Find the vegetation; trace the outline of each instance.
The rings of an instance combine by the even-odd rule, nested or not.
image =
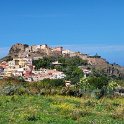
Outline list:
[[[120,124],[124,123],[124,105],[123,107],[124,99],[122,98],[111,99],[109,98],[103,98],[99,100],[88,98],[82,97],[84,98],[79,98],[64,96],[29,96],[25,95],[21,96],[16,95],[12,96],[0,96],[0,123],[3,124],[11,123],[18,124],[69,124],[94,124],[92,123],[99,124]]]
[[[55,61],[57,59],[53,57],[43,57],[43,59],[35,60],[33,60],[33,65],[35,65],[35,69],[39,70],[41,68],[51,68],[51,62]]]
[[[86,77],[88,78],[83,78],[80,80],[80,84],[85,87],[88,87],[86,88],[85,89],[85,90],[92,89],[92,90],[95,89],[102,89],[103,87],[108,85],[108,79],[105,77]]]
[[[25,82],[22,77],[14,78],[15,77],[0,80],[0,123],[3,124],[5,123],[24,124],[65,124],[120,124],[124,123],[124,101],[123,97],[115,94],[116,86],[124,86],[123,80],[112,80],[105,75],[100,73],[97,71],[93,74],[88,77],[84,78],[83,73],[79,66],[87,65],[87,62],[83,60],[78,57],[73,57],[67,58],[61,57],[55,58],[57,57],[43,57],[45,58],[33,61],[36,69],[38,70],[41,68],[56,69],[62,71],[66,74],[66,79],[45,79],[41,81],[35,82]],[[71,80],[72,85],[68,87],[65,86],[65,80]],[[50,63],[57,61],[62,64],[55,66]]]
[[[12,78],[8,79],[0,80],[0,123],[2,124],[6,123],[23,124],[60,124],[90,124],[94,123],[99,124],[124,124],[124,101],[123,97],[118,96],[114,95],[114,91],[117,86],[124,83],[117,81],[109,81],[104,77],[93,77],[81,78],[79,83],[75,84],[70,87],[65,87],[64,80],[60,79],[55,79],[53,80],[47,79],[37,82],[25,82],[20,77],[17,79]]]
[[[43,59],[35,60],[33,61],[33,65],[35,65],[35,68],[38,69],[42,68],[46,68],[51,69],[49,68],[56,69],[59,71],[63,71],[66,75],[66,77],[67,75],[66,80],[71,80],[72,83],[75,84],[80,81],[80,78],[83,77],[83,73],[81,69],[79,68],[78,67],[78,66],[87,65],[87,61],[86,60],[82,60],[82,59],[76,56],[74,57],[68,57],[70,58],[62,57],[44,57]],[[55,66],[50,63],[54,62],[55,61],[59,61],[57,62],[61,63],[61,65]]]
[[[48,95],[52,94],[65,95],[75,96],[79,97],[85,95],[90,95],[91,97],[92,92],[98,92],[99,90],[100,95],[99,99],[100,98],[104,96],[113,96],[117,86],[123,87],[124,85],[123,81],[117,80],[108,80],[107,78],[103,77],[90,77],[90,76],[86,78],[80,78],[80,80],[79,82],[75,84],[70,86],[71,87],[65,87],[65,80],[63,79],[45,79],[41,81],[35,82],[25,82],[21,77],[17,78],[12,78],[1,80],[0,81],[0,94],[6,95],[23,94],[32,94]]]

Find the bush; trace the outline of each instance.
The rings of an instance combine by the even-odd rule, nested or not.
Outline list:
[[[118,107],[112,115],[113,118],[116,119],[124,119],[124,108],[122,107]]]
[[[86,111],[77,110],[73,110],[70,115],[73,120],[77,120],[81,118],[82,117],[88,116],[91,115],[91,112],[84,110]]]
[[[3,88],[2,93],[2,94],[7,95],[14,95],[18,87],[17,87],[13,85],[14,86],[7,86]]]

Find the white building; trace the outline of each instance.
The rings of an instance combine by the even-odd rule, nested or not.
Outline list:
[[[63,49],[62,54],[73,54],[75,52],[68,50],[64,50]]]

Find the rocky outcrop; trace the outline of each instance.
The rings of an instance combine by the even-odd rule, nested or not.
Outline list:
[[[21,54],[24,53],[26,48],[29,46],[26,44],[22,44],[18,43],[14,45],[10,48],[9,53],[9,57],[10,55],[13,59],[13,57],[18,57],[20,53]]]
[[[12,58],[19,57],[31,57],[31,58],[35,57],[39,58],[38,57],[40,58],[44,56],[57,56],[62,55],[62,47],[58,47],[54,48],[49,47],[46,45],[36,45],[30,46],[26,44],[22,44],[18,43],[14,45],[10,48],[8,56],[11,56]]]

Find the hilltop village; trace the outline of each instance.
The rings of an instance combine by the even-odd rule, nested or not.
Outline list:
[[[42,80],[45,79],[62,79],[66,77],[66,75],[62,72],[55,69],[48,69],[42,68],[38,70],[35,70],[35,66],[32,63],[33,60],[35,60],[41,59],[45,56],[61,55],[65,56],[67,55],[72,56],[76,56],[77,53],[75,53],[69,50],[63,50],[63,47],[59,47],[51,48],[46,45],[37,45],[31,46],[20,44],[16,44],[15,46],[14,44],[10,50],[9,55],[10,55],[12,56],[12,60],[6,61],[2,61],[0,64],[0,76],[1,78],[8,77],[13,77],[11,76],[18,77],[23,77],[25,81],[29,81],[29,82]],[[56,61],[51,63],[51,64],[56,65],[62,64],[57,62],[59,61]],[[92,72],[85,69],[84,72],[88,73]],[[86,55],[83,56],[86,57]]]
[[[15,76],[13,77],[19,77],[19,76],[23,77],[25,81],[29,81],[29,82],[42,80],[45,79],[62,79],[66,77],[66,75],[62,72],[55,69],[51,69],[41,68],[38,70],[35,69],[35,67],[32,62],[33,60],[37,60],[41,59],[46,56],[55,56],[72,57],[77,56],[81,58],[82,60],[86,60],[88,64],[88,65],[102,69],[106,72],[110,74],[113,74],[120,75],[120,73],[118,69],[117,68],[113,69],[113,67],[109,65],[109,63],[104,59],[97,55],[93,56],[90,56],[86,54],[83,54],[79,52],[75,52],[65,49],[62,47],[50,47],[47,45],[36,45],[30,46],[25,44],[21,44],[17,43],[18,44],[13,45],[10,50],[8,56],[9,57],[11,57],[11,59],[3,59],[0,63],[0,78],[9,77]],[[85,76],[93,71],[92,70],[91,68],[89,69],[83,66],[84,67],[79,67],[82,69],[82,73],[84,73],[84,77]],[[60,65],[62,64],[57,61],[50,63],[53,65]]]

